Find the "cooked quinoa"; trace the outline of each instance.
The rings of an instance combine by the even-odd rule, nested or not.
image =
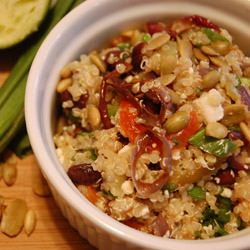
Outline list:
[[[138,29],[126,30],[111,40],[107,47],[80,56],[79,60],[71,62],[62,69],[57,91],[60,109],[54,140],[58,157],[69,177],[83,195],[105,213],[124,224],[147,233],[174,239],[206,239],[231,234],[250,226],[250,68],[250,58],[245,55],[234,42],[228,31],[218,26],[205,18],[195,15],[180,19],[168,24],[161,22],[151,22]]]

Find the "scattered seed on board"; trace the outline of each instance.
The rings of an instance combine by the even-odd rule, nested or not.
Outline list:
[[[4,197],[0,195],[0,221],[1,221],[3,213],[5,207],[4,202]]]
[[[3,164],[2,175],[3,175],[3,179],[6,184],[6,185],[10,186],[14,184],[16,180],[17,176],[17,171],[16,164],[14,164],[6,162],[6,163]]]
[[[34,174],[32,185],[32,189],[35,194],[42,197],[46,197],[51,195],[51,193],[48,185],[45,179],[42,175],[40,171],[39,170],[39,174],[35,175]]]
[[[25,216],[24,223],[24,230],[25,232],[28,236],[31,235],[34,230],[36,226],[37,218],[36,219],[36,214],[33,209],[32,211],[31,209],[29,210],[28,210]]]
[[[21,231],[24,225],[24,219],[27,212],[27,206],[25,201],[21,199],[17,199],[13,201],[4,209],[4,210],[1,222],[1,231],[7,235],[11,237],[18,235]]]
[[[0,181],[2,179],[3,167],[3,163],[0,163]]]

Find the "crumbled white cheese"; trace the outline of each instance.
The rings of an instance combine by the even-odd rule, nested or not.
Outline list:
[[[223,188],[223,190],[220,195],[227,198],[231,198],[232,194],[232,190],[228,188]]]
[[[194,102],[199,110],[204,119],[205,122],[208,123],[214,122],[218,121],[223,118],[224,114],[224,110],[221,104],[223,100],[223,98],[220,94],[216,89],[212,89],[208,92],[203,93],[201,97],[195,100]]]

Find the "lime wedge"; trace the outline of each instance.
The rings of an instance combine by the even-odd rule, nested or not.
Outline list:
[[[8,48],[24,40],[28,36],[32,33],[38,30],[40,24],[45,17],[50,5],[51,0],[0,0],[0,49]]]

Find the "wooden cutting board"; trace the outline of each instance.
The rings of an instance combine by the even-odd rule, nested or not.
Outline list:
[[[16,198],[21,198],[27,201],[28,207],[36,212],[37,218],[37,223],[36,228],[32,235],[27,236],[23,230],[17,237],[11,238],[0,232],[0,249],[3,250],[78,250],[95,250],[87,241],[80,237],[78,233],[73,229],[71,227],[58,208],[52,197],[40,197],[34,194],[32,190],[32,184],[33,176],[39,174],[39,168],[34,155],[31,155],[22,160],[17,158],[17,164],[18,174],[16,183],[10,187],[6,186],[2,179],[0,182],[0,195],[6,198],[6,203],[7,203]],[[11,68],[16,60],[18,53],[17,51],[5,51],[0,53],[0,86],[7,77]]]

